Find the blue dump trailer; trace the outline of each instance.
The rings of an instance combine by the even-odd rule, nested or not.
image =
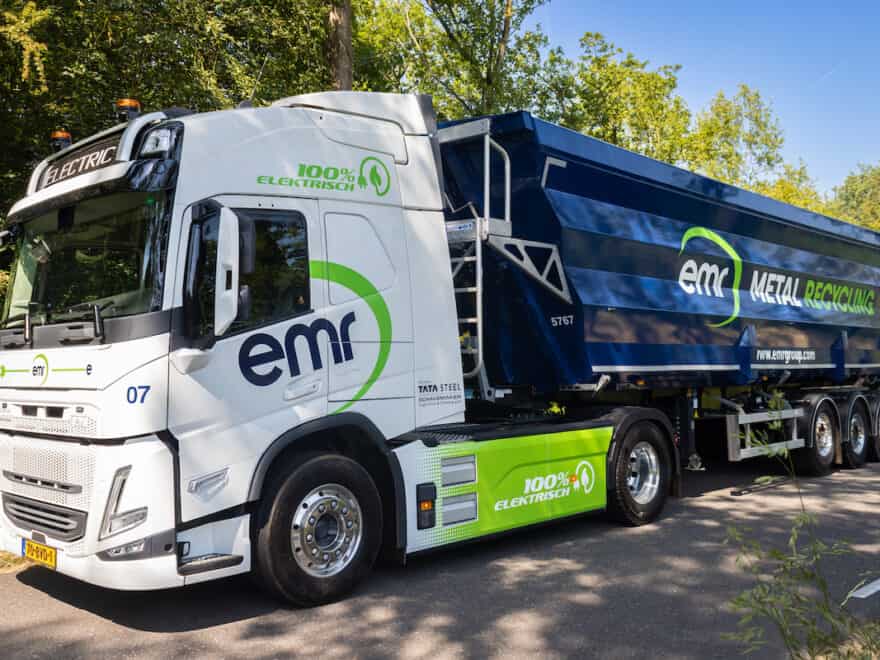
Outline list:
[[[447,224],[462,332],[463,361],[478,399],[515,406],[521,389],[539,392],[586,415],[610,403],[632,403],[661,410],[674,421],[681,462],[700,468],[702,455],[713,451],[699,436],[726,439],[728,459],[739,460],[782,448],[791,449],[807,472],[824,473],[835,463],[856,466],[877,455],[880,358],[880,331],[876,311],[880,266],[880,236],[872,231],[788,205],[625,150],[538,119],[525,111],[447,125],[440,132]],[[752,427],[764,423],[772,432],[761,433]]]

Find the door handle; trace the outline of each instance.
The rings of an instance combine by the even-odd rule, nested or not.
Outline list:
[[[283,397],[284,401],[293,401],[316,393],[320,391],[321,387],[320,381],[313,381],[307,384],[295,383],[290,385],[284,390]]]

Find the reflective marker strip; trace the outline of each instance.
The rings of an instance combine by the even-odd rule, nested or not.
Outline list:
[[[771,363],[762,363],[758,364],[751,364],[751,370],[769,370],[814,369],[830,369],[835,368],[836,364],[826,363],[792,364],[787,364],[781,363],[777,364]]]
[[[674,371],[733,371],[741,369],[739,365],[695,364],[681,364],[677,365],[592,365],[593,372],[640,372],[644,373],[651,372]]]

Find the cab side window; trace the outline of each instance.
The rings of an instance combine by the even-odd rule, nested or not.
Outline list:
[[[234,209],[239,219],[240,245],[239,286],[239,314],[230,329],[230,334],[255,327],[269,324],[310,311],[309,270],[306,220],[302,213],[295,211],[256,209]]]

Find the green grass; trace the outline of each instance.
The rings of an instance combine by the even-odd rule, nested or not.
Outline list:
[[[14,572],[29,565],[30,561],[22,557],[11,554],[6,552],[0,551],[0,574]]]

